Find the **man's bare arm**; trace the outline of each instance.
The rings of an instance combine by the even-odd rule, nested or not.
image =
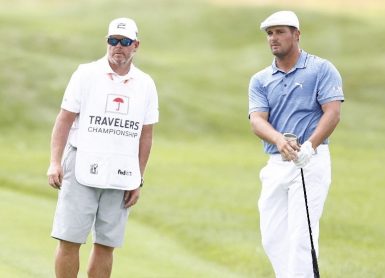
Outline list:
[[[308,140],[312,143],[313,149],[316,149],[324,140],[330,136],[336,127],[340,120],[341,101],[333,101],[322,105],[323,114],[315,130]]]
[[[268,121],[268,112],[252,112],[250,115],[250,122],[253,133],[263,140],[269,143],[276,145],[280,153],[289,160],[294,160],[297,158],[296,151],[300,150],[298,146],[289,144],[284,138],[283,134],[274,129],[272,125]]]
[[[55,188],[60,189],[63,176],[63,172],[61,164],[61,161],[64,149],[67,142],[69,132],[72,125],[77,115],[77,113],[70,112],[66,110],[61,109],[56,119],[53,129],[51,137],[51,151],[50,164],[47,173],[48,181],[51,186]]]

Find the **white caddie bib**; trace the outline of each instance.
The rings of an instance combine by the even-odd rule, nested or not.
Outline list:
[[[145,95],[142,82],[137,82],[134,77],[124,82],[113,81],[111,77],[104,73],[95,71],[90,77],[94,80],[84,89],[81,98],[81,110],[79,114],[79,127],[77,136],[77,151],[75,171],[76,178],[79,183],[92,187],[130,190],[138,187],[141,179],[138,154],[139,150],[139,141],[145,113]]]

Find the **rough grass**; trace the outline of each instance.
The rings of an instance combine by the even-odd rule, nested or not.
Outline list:
[[[256,7],[273,6],[277,9],[283,10],[292,9],[320,10],[335,14],[348,13],[357,14],[361,16],[371,16],[375,15],[380,16],[385,9],[385,3],[381,0],[369,0],[365,1],[357,0],[327,0],[321,1],[311,0],[309,1],[293,0],[222,0],[207,0],[217,5],[232,6],[245,6]]]
[[[258,29],[259,21],[278,6],[220,6],[209,2],[179,1],[116,1],[113,6],[110,1],[50,1],[36,0],[21,4],[19,0],[8,2],[1,0],[0,20],[1,26],[0,61],[3,65],[0,76],[0,197],[0,245],[0,277],[53,277],[53,256],[56,243],[49,236],[57,192],[47,186],[45,175],[49,155],[48,151],[50,131],[69,77],[78,64],[92,60],[105,54],[104,37],[109,20],[122,14],[134,17],[140,28],[141,47],[136,60],[137,65],[152,75],[156,81],[160,97],[161,121],[156,128],[154,146],[140,203],[133,211],[128,226],[125,247],[117,251],[113,277],[273,277],[271,268],[261,248],[256,203],[259,193],[258,172],[266,159],[260,141],[251,135],[247,117],[247,86],[251,75],[272,61],[264,36]],[[343,106],[342,120],[332,139],[333,181],[321,223],[321,274],[325,277],[381,277],[385,271],[383,203],[385,174],[382,163],[385,152],[383,144],[385,140],[383,78],[385,71],[381,47],[385,40],[383,19],[339,10],[329,11],[324,4],[319,8],[293,6],[303,22],[301,44],[307,51],[329,59],[339,68],[343,77],[346,100]],[[90,244],[82,249],[82,272],[83,278]]]

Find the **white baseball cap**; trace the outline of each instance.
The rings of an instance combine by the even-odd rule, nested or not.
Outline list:
[[[274,26],[291,26],[296,28],[299,29],[299,22],[298,18],[294,12],[290,11],[281,11],[274,13],[267,18],[261,23],[260,28],[262,30],[266,31],[267,28]]]
[[[119,18],[112,20],[109,25],[108,34],[107,36],[116,35],[120,35],[129,38],[133,40],[137,40],[138,29],[136,24],[135,21],[129,18]]]

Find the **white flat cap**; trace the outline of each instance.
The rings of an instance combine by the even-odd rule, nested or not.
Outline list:
[[[274,13],[267,18],[261,23],[260,28],[262,30],[266,31],[267,28],[274,26],[291,26],[296,28],[299,29],[299,22],[298,18],[294,12],[290,11],[279,11],[275,13]]]

